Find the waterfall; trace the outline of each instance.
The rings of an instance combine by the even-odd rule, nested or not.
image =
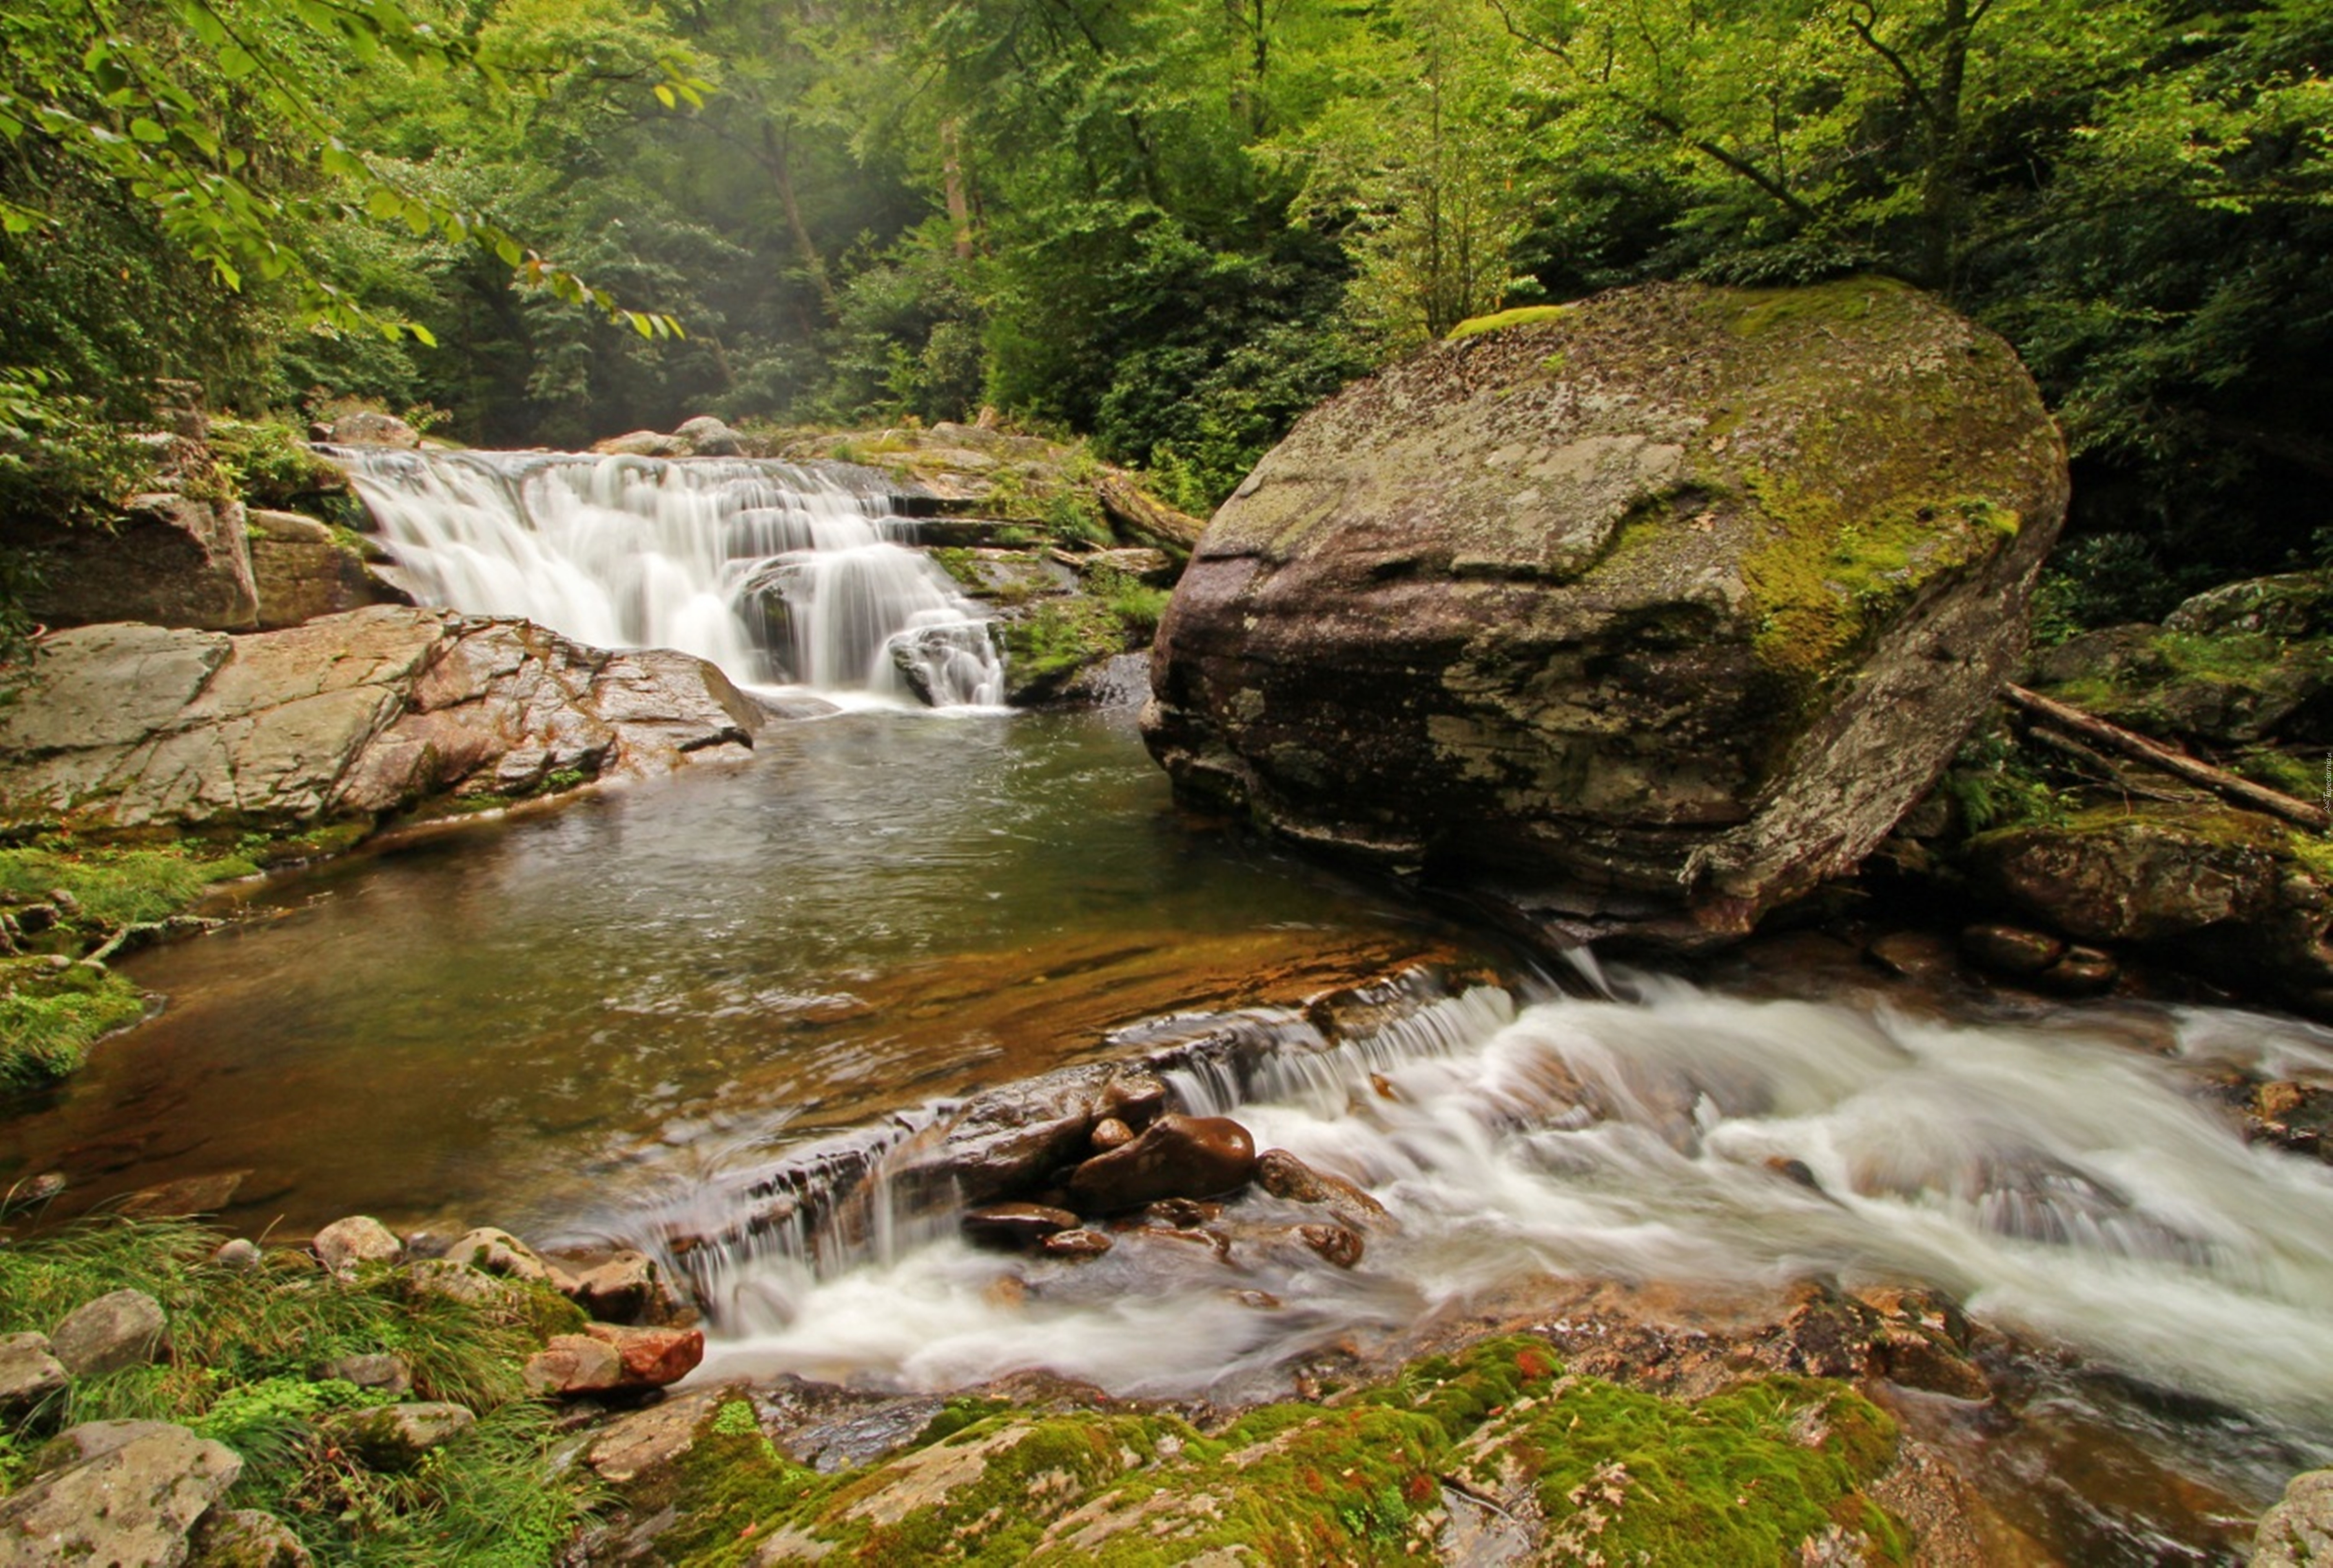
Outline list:
[[[331,448],[379,525],[381,539],[426,602],[471,612],[524,617],[585,643],[609,648],[667,647],[701,656],[744,685],[788,685],[943,707],[994,706],[1003,700],[1003,669],[979,614],[936,564],[912,546],[914,523],[896,514],[891,492],[811,467],[749,459],[663,460],[538,453],[436,453]]]

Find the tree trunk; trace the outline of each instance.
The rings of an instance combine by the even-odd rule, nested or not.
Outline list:
[[[802,219],[791,172],[790,134],[780,136],[774,121],[764,120],[763,162],[773,179],[800,261],[817,292],[826,321],[840,320],[840,306],[824,260]]]
[[[940,130],[945,198],[953,230],[955,254],[960,261],[971,262],[974,255],[974,239],[970,203],[961,165],[958,121],[953,118],[943,120]]]
[[[2235,803],[2313,830],[2323,831],[2333,824],[2333,818],[2323,809],[2194,759],[2075,707],[2012,684],[2004,687],[2004,697],[2011,705],[2102,746],[2199,784]]]

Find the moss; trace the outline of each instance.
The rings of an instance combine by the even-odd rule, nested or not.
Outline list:
[[[1090,1411],[1035,1415],[971,1399],[950,1401],[913,1448],[857,1471],[824,1477],[790,1462],[763,1438],[746,1401],[726,1400],[709,1414],[683,1467],[676,1528],[658,1543],[667,1562],[711,1565],[750,1563],[775,1538],[837,1562],[1147,1565],[1186,1562],[1219,1551],[1262,1563],[1336,1564],[1389,1563],[1429,1555],[1443,1510],[1443,1477],[1467,1471],[1472,1488],[1492,1496],[1527,1485],[1551,1524],[1541,1560],[1728,1563],[1795,1563],[1800,1543],[1839,1527],[1861,1533],[1889,1560],[1905,1555],[1904,1533],[1861,1489],[1894,1461],[1896,1433],[1887,1417],[1840,1384],[1785,1377],[1749,1383],[1693,1405],[1562,1374],[1555,1352],[1541,1341],[1512,1336],[1413,1363],[1394,1380],[1328,1406],[1293,1401],[1250,1410],[1220,1433],[1205,1437],[1171,1415]]]
[[[309,447],[302,434],[283,424],[216,419],[210,423],[208,442],[234,488],[251,504],[268,508],[284,508],[311,496],[341,493],[350,489],[345,475],[337,466],[317,456]]]
[[[75,965],[62,972],[13,962],[0,970],[0,1095],[40,1088],[70,1075],[82,1064],[89,1047],[106,1034],[138,1023],[144,1016],[145,998],[137,987],[119,976],[91,965]]]
[[[1982,496],[1941,496],[1924,501],[1888,476],[1881,476],[1871,490],[1887,500],[1877,506],[1764,469],[1752,469],[1744,478],[1765,519],[1765,533],[1743,563],[1759,617],[1752,649],[1791,697],[1803,701],[1863,650],[1874,630],[1931,584],[1990,555],[2022,526],[2019,515]],[[1836,432],[1813,431],[1803,439],[1810,448],[1844,438]],[[1805,467],[1820,474],[1832,465],[1819,457]]]
[[[1882,299],[1913,293],[1908,284],[1881,276],[1861,276],[1821,284],[1770,290],[1733,290],[1718,295],[1733,313],[1730,327],[1737,335],[1754,339],[1801,322],[1818,325],[1835,321],[1858,321],[1867,317]]]
[[[149,849],[17,847],[0,850],[0,903],[17,904],[45,900],[53,890],[62,890],[81,907],[83,921],[100,928],[156,921],[188,908],[216,881],[254,873],[257,868],[246,856],[195,842]]]
[[[1467,319],[1456,324],[1445,335],[1445,341],[1455,341],[1519,326],[1560,321],[1575,308],[1568,305],[1535,305],[1516,308]]]

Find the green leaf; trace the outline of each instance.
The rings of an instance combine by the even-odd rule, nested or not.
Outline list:
[[[657,83],[652,90],[658,101],[668,109],[677,108],[677,95],[669,85],[663,83]]]
[[[169,133],[159,122],[149,118],[141,117],[132,120],[130,129],[132,138],[138,141],[151,144],[164,143],[168,140]]]
[[[369,216],[385,221],[401,216],[404,207],[404,197],[398,193],[386,187],[374,188],[365,198],[364,210]]]
[[[240,80],[252,74],[258,68],[258,60],[247,51],[238,45],[229,44],[218,53],[218,65],[223,76],[231,81]]]
[[[416,322],[407,324],[407,329],[414,338],[427,347],[433,348],[437,347],[437,341],[427,328]]]

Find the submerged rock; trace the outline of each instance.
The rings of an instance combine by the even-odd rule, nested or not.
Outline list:
[[[1185,799],[1239,810],[1294,839],[1377,861],[1489,878],[1555,919],[1687,911],[1702,928],[1727,932],[1859,860],[1935,779],[2018,656],[2034,575],[2056,534],[2068,495],[2064,449],[2031,382],[2005,344],[1920,293],[1862,279],[1786,293],[1661,286],[1605,294],[1538,322],[1441,344],[1317,408],[1246,479],[1203,538],[1159,631],[1145,736]]]
[[[760,715],[715,667],[668,649],[615,654],[583,647],[532,624],[395,606],[377,606],[246,637],[139,625],[92,626],[50,637],[16,703],[0,711],[0,825],[117,830],[221,825],[291,828],[327,820],[365,820],[448,795],[506,796],[589,778],[662,772],[696,756],[742,755]]]

